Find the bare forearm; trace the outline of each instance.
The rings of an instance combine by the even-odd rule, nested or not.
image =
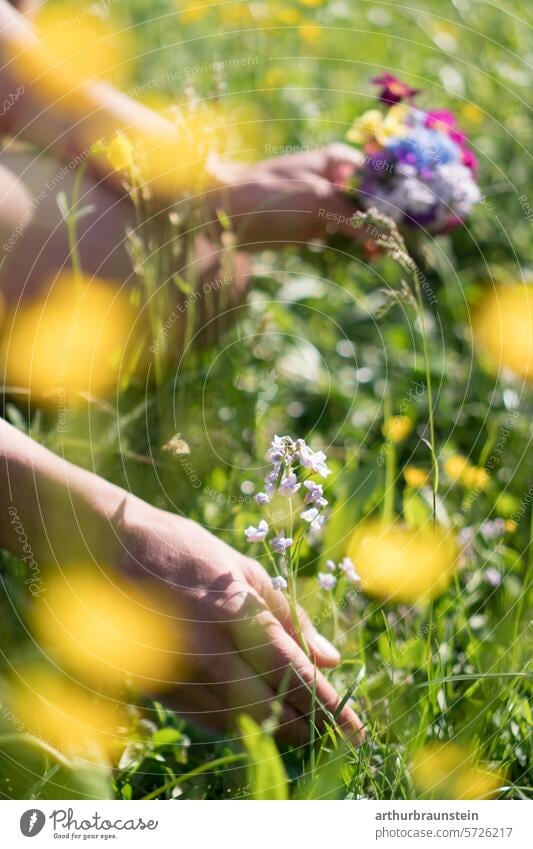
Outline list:
[[[153,137],[164,137],[173,131],[172,124],[105,82],[94,80],[72,80],[63,66],[56,72],[52,58],[48,55],[30,22],[22,16],[5,0],[0,0],[0,102],[9,102],[9,107],[0,118],[0,130],[32,143],[44,150],[50,150],[64,159],[79,155],[100,140],[109,140],[116,131],[137,128],[148,128]],[[100,170],[107,168],[103,158],[98,164]]]
[[[58,457],[0,418],[0,546],[20,557],[26,553],[21,550],[22,542],[29,545],[35,558],[48,563],[64,563],[68,561],[107,557],[117,543],[114,532],[114,523],[129,496],[122,490],[99,477],[75,466]]]

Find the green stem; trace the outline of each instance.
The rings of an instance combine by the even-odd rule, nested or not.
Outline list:
[[[430,438],[430,446],[433,469],[433,493],[432,504],[433,526],[436,522],[436,508],[439,479],[439,468],[435,448],[435,430],[434,421],[433,398],[430,365],[428,340],[423,299],[419,281],[415,271],[411,274],[415,285],[416,296],[418,307],[418,311],[421,323],[426,382],[428,397],[428,407]]]
[[[173,789],[186,781],[203,773],[234,763],[248,761],[248,755],[244,753],[239,753],[222,757],[201,765],[190,771],[175,778],[143,797],[144,801],[155,799],[161,794]]]
[[[77,238],[77,224],[76,209],[79,199],[82,180],[87,169],[89,159],[85,159],[76,172],[74,179],[71,204],[65,223],[66,223],[69,252],[78,294],[81,294],[82,271],[82,267]]]
[[[0,735],[0,747],[15,745],[25,745],[38,751],[44,756],[52,759],[63,768],[71,770],[74,766],[69,759],[48,743],[36,736],[28,733],[14,733]]]

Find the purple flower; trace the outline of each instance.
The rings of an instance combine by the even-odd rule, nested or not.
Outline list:
[[[307,509],[300,514],[302,519],[310,524],[311,528],[316,531],[321,530],[325,522],[325,518],[317,507],[313,506]]]
[[[308,447],[304,440],[300,439],[297,442],[297,450],[299,459],[301,464],[304,468],[308,468],[313,472],[325,478],[331,473],[325,462],[327,458],[324,452],[320,451],[314,451]]]
[[[500,585],[502,579],[499,571],[492,567],[490,567],[486,570],[485,575],[486,579],[491,586],[496,587]]]
[[[276,485],[279,475],[279,469],[274,468],[276,469],[267,475],[264,480],[265,484],[265,488],[266,494],[270,499],[275,491]]]
[[[466,547],[471,545],[474,539],[475,535],[475,530],[472,526],[467,526],[460,530],[457,536],[457,541],[461,546]]]
[[[308,489],[308,491],[305,496],[304,500],[306,504],[314,504],[319,507],[323,507],[328,504],[327,500],[323,496],[323,485],[309,480],[304,482],[304,487]]]
[[[262,506],[266,505],[270,502],[270,498],[268,494],[265,492],[261,492],[255,495],[255,502]]]
[[[318,578],[319,584],[321,588],[328,591],[333,590],[337,583],[337,578],[330,573],[326,573],[318,572]]]
[[[286,590],[288,586],[287,580],[283,576],[279,575],[272,579],[272,583],[273,589],[277,590],[282,591]]]
[[[334,561],[330,559],[329,558],[326,562],[326,568],[333,572],[334,571],[335,571],[337,567]]]
[[[266,521],[263,518],[259,523],[257,527],[250,525],[245,531],[245,535],[248,542],[260,542],[264,541],[269,530],[269,527]]]
[[[361,582],[361,578],[356,571],[353,562],[350,557],[345,557],[339,565],[339,569],[343,572],[348,580],[352,583],[357,584]]]
[[[385,72],[372,80],[372,84],[383,86],[377,98],[383,103],[389,105],[395,104],[406,98],[412,99],[420,90],[413,88],[402,81],[395,75]]]
[[[271,540],[271,544],[272,548],[276,553],[283,554],[293,543],[293,539],[289,537],[284,537],[280,535],[275,537]]]
[[[479,529],[486,540],[493,540],[505,534],[505,520],[501,518],[497,518],[493,520],[488,520],[482,523]]]
[[[281,436],[275,435],[267,454],[267,458],[273,463],[279,465],[283,461],[290,463],[294,455],[295,445],[291,437],[287,436]]]
[[[282,479],[279,488],[279,493],[284,496],[288,497],[292,497],[300,488],[301,484],[298,482],[296,474],[294,472],[290,472],[287,476],[287,473]]]

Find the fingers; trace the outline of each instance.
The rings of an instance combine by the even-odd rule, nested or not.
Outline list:
[[[309,738],[308,723],[296,708],[278,696],[278,692],[262,677],[261,671],[253,668],[243,659],[234,647],[232,652],[217,658],[215,678],[210,684],[211,691],[226,707],[222,719],[225,727],[234,727],[238,716],[243,713],[251,716],[259,723],[272,719],[275,723],[277,736],[296,747],[304,744]]]
[[[219,627],[210,634],[206,633],[200,645],[195,645],[190,664],[191,677],[188,682],[176,688],[168,700],[177,709],[204,727],[229,730],[235,728],[239,715],[248,714],[260,723],[271,719],[277,736],[294,746],[303,745],[309,736],[308,724],[296,709],[279,698],[277,692],[262,676],[260,672],[249,665],[241,656],[223,629]]]
[[[273,615],[269,612],[262,612],[248,622],[241,622],[237,627],[233,626],[233,637],[245,661],[262,675],[275,691],[283,690],[285,702],[309,720],[313,718],[319,728],[330,721],[340,702],[339,695]],[[350,738],[359,743],[364,739],[363,724],[347,704],[341,711],[336,721]]]
[[[244,566],[246,573],[254,587],[266,603],[271,612],[277,617],[286,631],[302,646],[307,645],[317,665],[324,668],[330,668],[336,666],[342,660],[337,648],[318,632],[305,610],[298,604],[298,623],[293,622],[290,606],[286,596],[281,592],[273,588],[271,578],[257,561],[245,558],[246,562]]]
[[[358,150],[346,144],[340,143],[334,143],[329,146],[327,150],[324,176],[333,184],[340,187],[345,187],[356,171],[360,169],[364,162],[364,155]]]

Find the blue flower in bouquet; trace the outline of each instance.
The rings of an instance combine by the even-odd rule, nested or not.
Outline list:
[[[413,166],[419,171],[435,168],[438,164],[446,164],[460,162],[461,156],[461,149],[447,135],[432,129],[414,127],[410,135],[392,140],[387,149],[388,154],[392,156],[396,162]]]

